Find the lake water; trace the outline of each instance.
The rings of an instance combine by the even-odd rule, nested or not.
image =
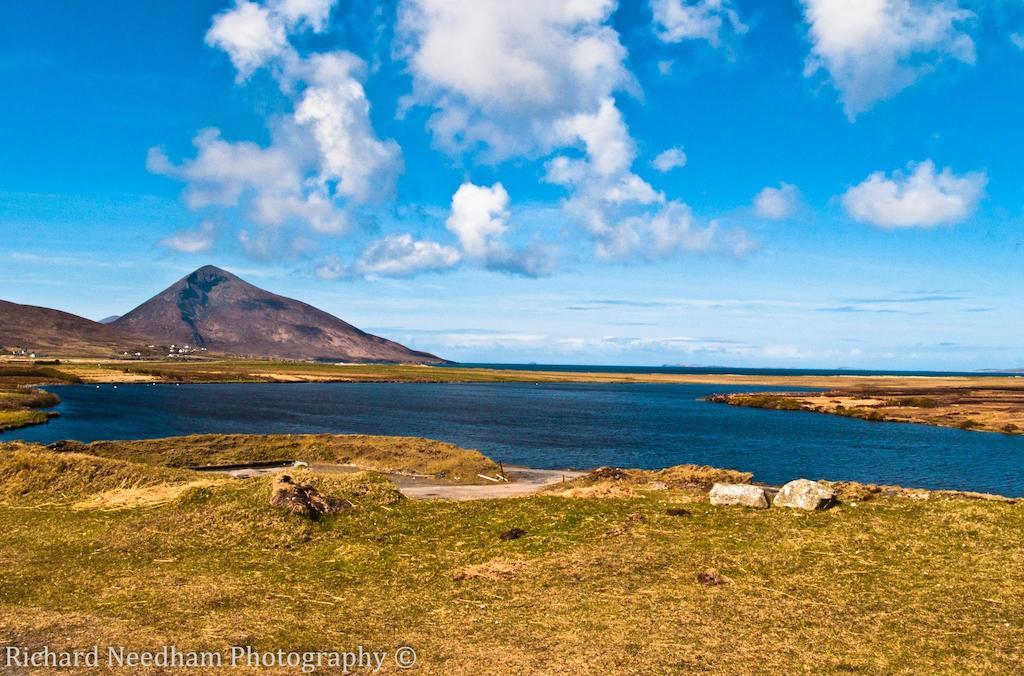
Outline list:
[[[60,439],[82,440],[151,438],[198,433],[349,433],[423,436],[477,449],[503,462],[540,468],[590,468],[603,465],[652,469],[690,462],[753,471],[756,480],[779,484],[797,477],[841,479],[931,488],[953,488],[1024,497],[1024,437],[893,423],[876,423],[811,413],[746,409],[700,401],[710,393],[779,388],[652,384],[442,384],[328,383],[320,384],[250,384],[71,386],[50,388],[61,396],[60,417],[49,423],[0,435],[0,440],[22,439],[47,443]]]

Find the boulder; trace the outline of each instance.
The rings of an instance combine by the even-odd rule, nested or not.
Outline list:
[[[274,479],[272,486],[271,505],[306,517],[315,520],[325,514],[337,513],[352,506],[348,501],[330,496],[323,496],[314,486],[294,483],[291,477],[287,475],[282,475]]]
[[[764,489],[760,487],[746,484],[735,484],[715,483],[708,494],[712,505],[729,506],[735,505],[761,509],[769,508],[769,502]]]
[[[797,479],[784,485],[775,497],[773,502],[774,506],[801,509],[810,511],[826,509],[836,503],[836,495],[833,489],[821,483],[805,479]]]

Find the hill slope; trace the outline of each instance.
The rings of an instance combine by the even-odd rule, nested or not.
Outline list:
[[[110,326],[145,338],[156,344],[186,344],[228,354],[293,359],[323,359],[372,362],[438,363],[444,361],[431,354],[413,351],[399,344],[365,332],[327,313],[305,303],[265,291],[228,272],[213,266],[205,266],[183,278],[161,293],[115,321]]]
[[[0,346],[6,350],[21,349],[55,355],[110,356],[138,346],[142,342],[122,329],[100,323],[62,311],[46,308],[0,301]]]

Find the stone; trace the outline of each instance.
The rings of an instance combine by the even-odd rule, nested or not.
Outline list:
[[[735,484],[715,483],[709,493],[709,498],[712,505],[727,506],[742,506],[761,509],[766,509],[770,506],[764,489],[760,487],[746,484]]]
[[[775,497],[773,503],[775,507],[782,507],[807,510],[809,511],[825,509],[835,504],[836,500],[835,490],[821,483],[805,479],[797,479],[784,485]]]
[[[501,541],[510,541],[519,539],[526,535],[526,531],[518,527],[514,527],[498,535]]]
[[[719,586],[731,582],[731,579],[721,574],[715,569],[708,569],[697,573],[696,578],[699,583],[706,586]]]
[[[313,486],[294,483],[291,477],[287,475],[277,476],[272,484],[271,505],[306,517],[312,520],[317,520],[320,516],[339,512],[352,506],[349,501],[329,496],[324,496]]]

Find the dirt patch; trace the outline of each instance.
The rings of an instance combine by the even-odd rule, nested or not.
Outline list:
[[[496,558],[479,564],[467,566],[456,572],[453,577],[456,581],[479,579],[497,582],[515,579],[525,567],[523,562],[519,560],[506,558]]]

